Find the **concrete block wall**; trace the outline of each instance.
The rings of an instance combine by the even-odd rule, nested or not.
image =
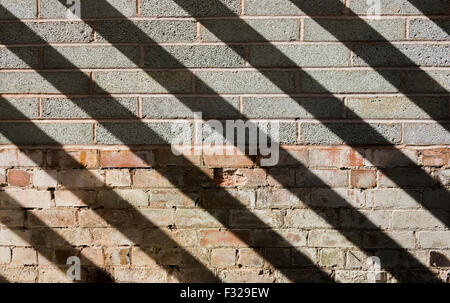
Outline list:
[[[374,17],[366,0],[80,0],[80,19],[67,18],[68,7],[63,0],[0,0],[0,278],[7,281],[38,282],[68,281],[66,261],[71,256],[81,257],[81,281],[150,282],[196,282],[200,281],[255,282],[369,282],[373,268],[367,264],[368,257],[378,257],[381,263],[380,282],[446,281],[450,279],[450,94],[449,0],[379,0],[379,15]],[[191,126],[197,111],[206,119],[230,120],[249,119],[253,124],[276,119],[282,122],[280,159],[274,167],[262,166],[260,155],[230,155],[190,154],[175,157],[169,146],[178,135],[171,126],[183,123]]]

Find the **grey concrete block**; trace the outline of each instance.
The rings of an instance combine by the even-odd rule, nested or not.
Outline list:
[[[329,93],[363,93],[398,92],[400,85],[401,73],[397,71],[383,71],[381,76],[380,71],[374,71],[370,70],[364,71],[328,70],[324,71],[314,70],[313,71],[301,72],[300,79],[300,92]],[[386,80],[387,77],[390,81]]]
[[[29,19],[37,17],[37,8],[35,0],[2,0],[0,7],[0,19],[22,19],[29,18]]]
[[[450,66],[450,48],[448,45],[410,44],[396,44],[392,46],[383,44],[384,45],[356,45],[354,49],[354,54],[353,61],[355,66],[413,66],[417,65],[424,66]]]
[[[135,0],[110,0],[106,1],[92,0],[82,0],[80,4],[81,11],[80,18],[96,18],[119,17],[129,17],[135,15],[136,11],[136,4]],[[47,0],[41,1],[40,14],[41,18],[66,18],[67,14],[67,10],[72,6],[68,5],[64,5],[67,1],[55,0]]]
[[[201,112],[203,118],[219,118],[224,119],[239,118],[239,101],[237,97],[225,97],[223,98],[217,97],[145,97],[142,100],[142,114],[143,118],[194,118],[194,112]]]
[[[410,92],[415,92],[417,93],[426,92],[447,93],[450,89],[450,71],[446,70],[431,70],[429,71],[410,71],[406,72],[405,81],[405,91]]]
[[[402,40],[405,36],[405,21],[401,19],[369,20],[343,19],[339,20],[329,19],[305,19],[304,38],[305,41],[384,41],[385,39],[390,40]]]
[[[83,22],[79,21],[59,21],[57,22],[20,22],[2,23],[2,29],[0,32],[0,43],[5,44],[37,43],[54,42],[91,42],[93,38],[93,31],[91,27]]]
[[[298,20],[288,19],[271,19],[267,20],[259,19],[250,19],[245,21],[229,20],[206,20],[202,22],[202,26],[200,32],[200,38],[204,41],[244,41],[248,42],[253,41],[263,41],[267,40],[272,41],[290,41],[299,39],[299,33],[300,33]]]
[[[64,94],[89,93],[89,78],[87,74],[79,72],[44,72],[40,73],[34,72],[4,72],[0,74],[0,85],[3,93],[62,93]]]
[[[106,92],[113,93],[185,93],[192,92],[192,83],[191,74],[188,72],[170,71],[152,72],[128,72],[113,71],[109,72],[95,72],[95,80],[96,84],[95,91],[102,94]]]
[[[425,0],[380,0],[381,15],[394,15],[423,14],[448,14],[448,0],[435,0],[431,1]],[[364,15],[368,14],[368,11],[371,6],[370,2],[363,0],[351,0],[349,8],[355,13]]]
[[[430,144],[450,144],[450,124],[445,124],[441,125],[437,123],[405,123],[404,128],[404,140],[403,140],[405,144],[423,145]]]
[[[279,0],[275,1],[271,0],[247,0],[246,2],[245,13],[249,15],[341,15],[343,11],[344,0],[324,0],[320,1],[298,0]]]
[[[347,102],[348,116],[350,118],[385,119],[383,118],[412,119],[447,119],[449,115],[448,105],[449,103],[448,98],[444,97],[416,97],[412,100],[405,97],[378,97],[368,98],[350,97]]]
[[[12,47],[11,49],[4,47],[0,47],[0,68],[6,68],[10,69],[15,68],[39,68],[39,49],[32,47],[24,48],[26,47]]]
[[[263,76],[260,72],[250,71],[199,71],[201,72],[196,72],[197,78],[196,88],[198,93],[290,93],[295,92],[295,72],[287,71],[265,71]]]
[[[239,14],[239,0],[211,0],[207,1],[189,0],[176,1],[170,0],[141,0],[141,14],[144,16],[172,17],[181,16],[230,16]]]
[[[135,118],[138,116],[137,109],[137,98],[66,98],[42,98],[42,117],[45,118]]]
[[[409,30],[409,39],[416,40],[450,40],[450,35],[448,34],[450,31],[450,19],[436,19],[432,20],[426,19],[415,19],[410,21]]]
[[[396,144],[401,142],[401,123],[372,123],[368,124],[364,123],[326,123],[322,124],[318,123],[302,123],[300,129],[301,143],[308,144],[359,144],[363,145],[374,144]]]
[[[233,46],[233,48],[222,45],[192,45],[188,46],[184,45],[174,45],[170,46],[153,46],[144,48],[144,66],[147,67],[209,67],[244,67],[244,62],[243,58],[244,54],[244,47],[238,46]]]
[[[137,43],[166,42],[194,42],[196,35],[195,22],[188,20],[138,20],[134,21],[128,20],[124,21],[120,20],[116,20],[112,21],[100,21],[94,22],[97,35],[98,42],[132,42]]]
[[[331,98],[295,98],[263,97],[259,98],[255,97],[243,97],[243,114],[249,118],[337,118],[342,117],[343,107],[342,100]]]
[[[38,117],[38,98],[12,98],[2,97],[0,100],[0,119],[30,119]]]
[[[137,67],[139,63],[139,47],[135,46],[55,46],[53,47],[45,47],[43,53],[43,60],[44,68],[72,68],[76,67],[81,68],[92,68]]]
[[[186,121],[181,121],[179,122],[175,122],[133,123],[103,123],[98,125],[96,132],[97,143],[102,144],[167,144],[180,142],[176,138],[182,138],[181,142],[188,142],[192,141],[192,125]],[[189,134],[185,134],[180,130],[184,127],[191,127],[191,130]]]
[[[216,129],[214,124],[212,128],[207,122],[203,126],[203,142],[208,143],[226,143],[235,145],[239,143],[247,145],[254,144],[258,142],[260,136],[265,136],[268,138],[268,142],[274,140],[281,144],[294,144],[298,143],[298,138],[297,123],[293,121],[279,121],[278,141],[272,135],[275,130],[272,130],[272,125],[270,124],[263,128],[258,121],[245,121],[247,126],[256,130],[256,137],[251,137],[248,128],[245,131],[245,136],[241,138],[238,135],[235,129],[234,140],[231,139],[232,134],[227,133],[227,128],[225,123],[222,123],[222,133]],[[244,139],[244,143],[243,141],[239,139]]]
[[[5,144],[21,144],[25,145],[46,144],[50,145],[69,144],[93,144],[93,127],[92,123],[24,123],[0,123],[0,143]]]
[[[311,66],[324,66],[328,67],[339,66],[349,66],[349,56],[350,52],[348,48],[343,45],[259,45],[250,46],[249,58],[248,61],[252,66],[271,67],[285,67],[298,66],[302,67]]]

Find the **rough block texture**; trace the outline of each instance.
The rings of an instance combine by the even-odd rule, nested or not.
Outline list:
[[[69,6],[60,0],[0,0],[0,280],[19,282],[69,282],[67,259],[74,255],[81,259],[81,282],[151,282],[371,282],[368,258],[376,255],[381,261],[381,282],[448,282],[450,267],[450,20],[448,0],[381,0],[377,16],[367,0],[82,0],[78,17],[68,13]],[[196,146],[229,136],[225,126],[229,120],[247,122],[247,134],[228,143],[236,144],[260,134],[260,142],[268,135],[279,143],[277,163],[267,164],[268,153],[228,145],[226,154],[216,154],[223,146]],[[280,121],[279,138],[273,138],[274,127],[261,131],[267,121]],[[187,143],[172,150],[170,144]]]

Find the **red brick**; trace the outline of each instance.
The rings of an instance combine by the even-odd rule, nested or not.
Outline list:
[[[200,242],[200,246],[215,247],[227,246],[236,247],[244,247],[248,246],[245,241],[244,241],[239,238],[249,239],[249,235],[248,231],[238,231],[234,233],[230,231],[212,230],[199,230]],[[240,237],[236,235],[237,233]]]
[[[31,176],[27,171],[18,169],[11,169],[9,170],[8,171],[8,181],[9,185],[14,186],[27,186],[29,185],[31,180]]]
[[[226,151],[224,155],[220,154],[204,154],[203,157],[206,167],[218,168],[229,167],[235,168],[246,167],[251,167],[255,165],[253,158],[244,154],[233,147],[229,147]]]
[[[52,150],[47,152],[47,163],[50,167],[63,168],[94,168],[98,167],[98,159],[97,150],[81,150]]]
[[[264,169],[254,168],[256,169],[240,168],[238,169],[231,168],[227,169],[214,169],[214,183],[222,187],[257,187],[266,185],[266,173]]]
[[[154,165],[154,156],[153,151],[141,151],[119,150],[100,150],[100,163],[101,167],[150,167]]]
[[[310,150],[310,163],[311,167],[339,167],[337,168],[346,167],[360,167],[364,165],[364,159],[355,149],[349,148],[335,147],[330,148],[314,148]]]
[[[350,173],[350,183],[351,187],[356,188],[372,188],[376,186],[376,170],[366,170],[360,169],[362,170],[351,170]]]
[[[424,150],[422,153],[422,159],[421,164],[425,166],[441,167],[442,166],[447,165],[447,164],[449,160],[449,149],[445,148],[438,148],[440,149],[436,149]]]

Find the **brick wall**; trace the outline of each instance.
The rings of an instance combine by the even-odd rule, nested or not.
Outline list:
[[[373,269],[366,260],[377,256],[381,262],[381,282],[448,281],[450,266],[450,97],[449,0],[379,0],[380,14],[374,17],[366,0],[81,0],[80,19],[68,19],[64,0],[0,0],[0,279],[8,281],[47,282],[68,281],[66,261],[71,255],[81,258],[81,281],[155,282],[198,281],[255,282],[368,282]],[[168,145],[179,135],[171,126],[194,123],[194,112],[201,112],[204,119],[247,120],[256,125],[264,121],[280,120],[280,159],[274,167],[261,165],[262,156],[236,151],[235,155],[187,154],[175,156]]]

